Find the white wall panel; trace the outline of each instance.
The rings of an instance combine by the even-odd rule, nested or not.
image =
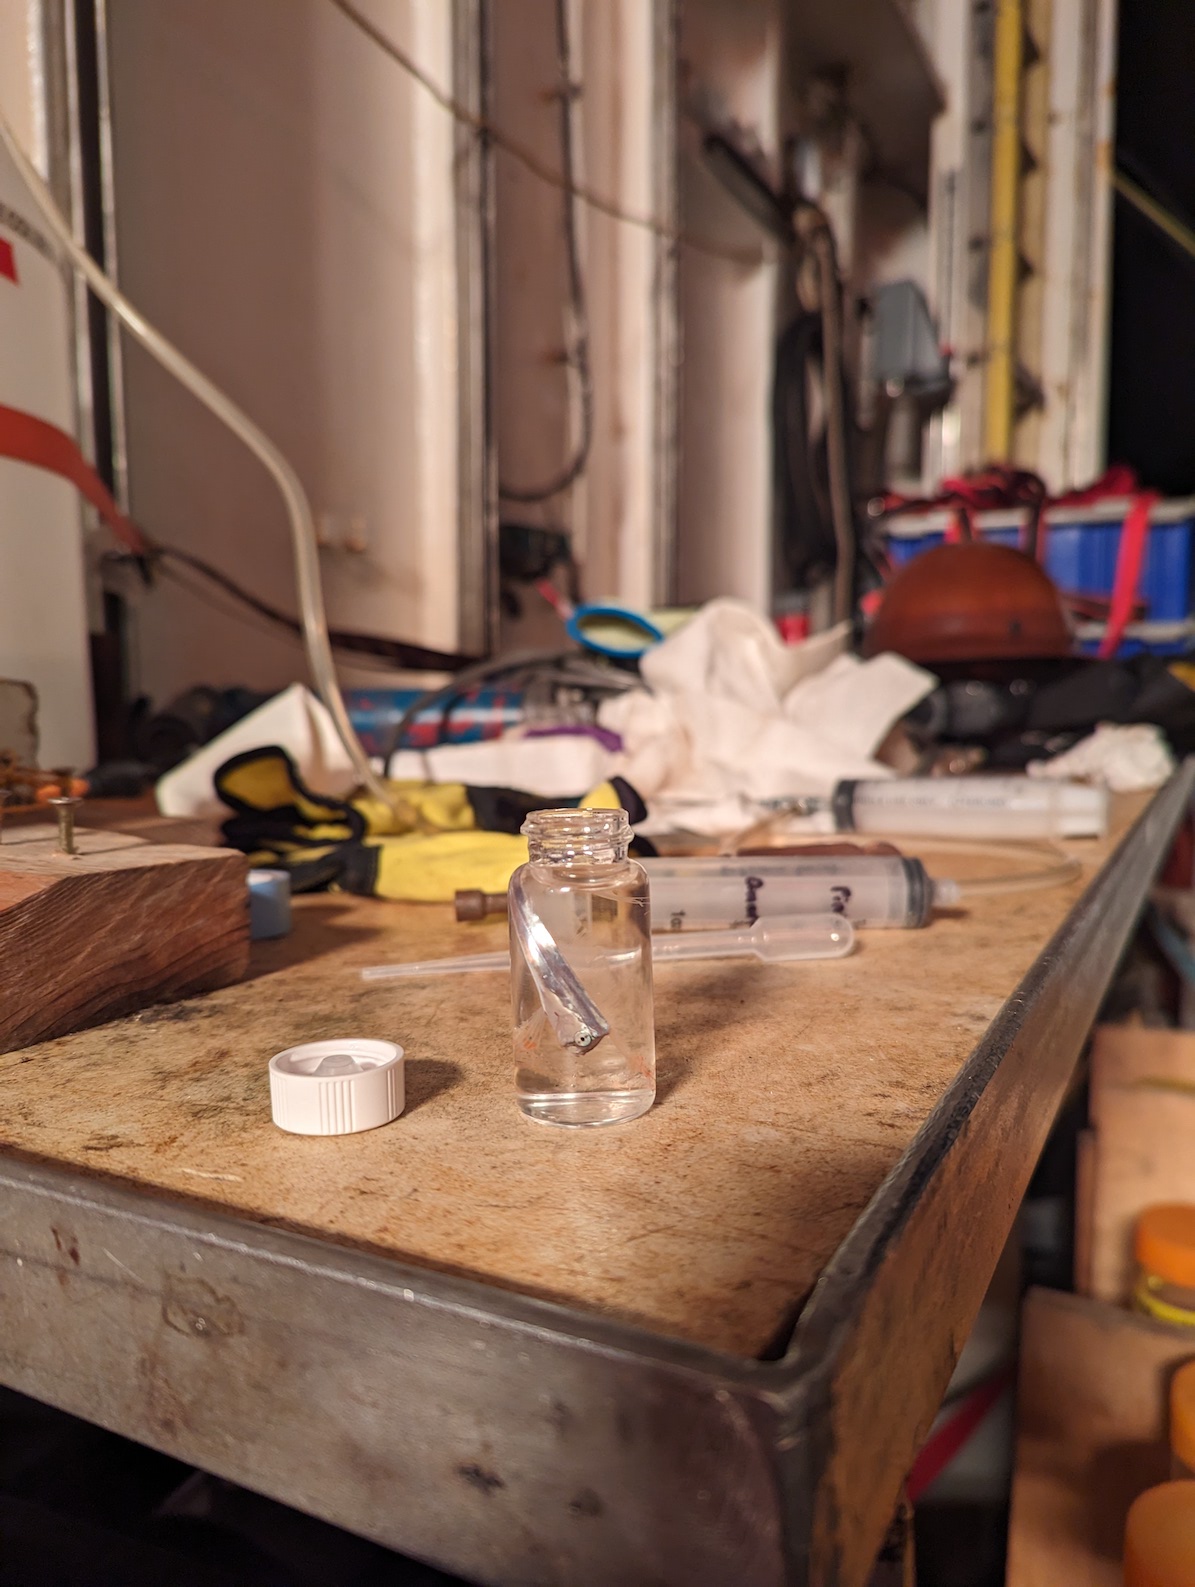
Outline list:
[[[42,763],[89,766],[94,748],[80,506],[74,487],[58,477],[15,460],[0,457],[0,676],[30,681],[38,692]],[[75,434],[75,408],[71,369],[72,328],[68,281],[44,240],[44,227],[8,154],[0,149],[0,239],[11,247],[16,280],[0,274],[0,402]],[[23,146],[41,162],[46,156],[41,113],[40,6],[0,3],[0,105]],[[51,257],[29,240],[30,227]]]
[[[363,535],[365,551],[330,549],[322,555],[331,622],[451,649],[458,641],[459,496],[455,124],[442,107],[325,0],[109,0],[117,233],[123,286],[133,300],[255,419],[291,458],[336,541]],[[138,349],[128,349],[126,379],[132,510],[153,535],[201,554],[274,603],[295,606],[288,537],[278,493],[251,457]],[[305,671],[298,644],[164,583],[139,603],[135,623],[137,683],[160,701],[193,682],[279,687]],[[453,6],[446,0],[365,0],[369,16],[446,89],[453,84]]]

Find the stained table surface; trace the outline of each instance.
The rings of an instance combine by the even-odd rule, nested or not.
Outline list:
[[[502,946],[506,925],[457,926],[447,906],[407,906],[331,895],[298,900],[292,937],[256,946],[245,983],[0,1057],[0,1147],[266,1222],[623,1319],[663,1334],[750,1356],[764,1354],[789,1325],[827,1262],[1001,1007],[1084,891],[1143,801],[1120,801],[1111,839],[1068,844],[1083,866],[1081,879],[1059,888],[969,898],[921,931],[860,931],[858,951],[845,960],[782,967],[732,961],[659,966],[656,981],[659,1100],[649,1115],[629,1125],[576,1133],[526,1122],[515,1108],[506,977],[499,973],[364,985],[361,966]],[[273,1053],[297,1042],[350,1035],[397,1039],[407,1051],[407,1112],[391,1126],[354,1136],[315,1140],[286,1135],[271,1124],[266,1064]],[[924,852],[934,874],[968,876],[1026,869],[1026,860]]]

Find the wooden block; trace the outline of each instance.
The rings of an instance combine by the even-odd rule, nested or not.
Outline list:
[[[220,816],[164,817],[158,812],[151,794],[132,799],[87,799],[79,812],[80,822],[91,830],[122,831],[152,842],[217,847],[222,846]],[[44,834],[48,812],[45,805],[18,811],[8,810],[3,827],[8,835],[33,825]]]
[[[1195,1356],[1195,1337],[1124,1310],[1059,1292],[1033,1289],[1025,1301],[1021,1346],[1016,1463],[1013,1482],[1006,1587],[1120,1587],[1124,1519],[1135,1496],[1169,1476],[1167,1405],[1169,1380],[1177,1366]]]
[[[220,818],[207,816],[193,817],[167,817],[154,814],[140,817],[116,816],[110,828],[139,838],[144,841],[161,844],[190,845],[215,848],[222,845]]]
[[[1101,1026],[1094,1035],[1091,1062],[1091,1119],[1095,1132],[1088,1149],[1089,1163],[1080,1160],[1079,1225],[1088,1224],[1087,1282],[1081,1291],[1115,1303],[1127,1303],[1131,1286],[1131,1244],[1133,1224],[1143,1208],[1157,1201],[1195,1199],[1195,1181],[1186,1168],[1184,1147],[1191,1125],[1191,1108],[1174,1098],[1195,1098],[1195,1037],[1187,1032],[1127,1026]],[[1083,1177],[1085,1168],[1090,1200],[1083,1208]],[[1098,1146],[1102,1127],[1107,1149]]]
[[[1090,1212],[1081,1205],[1076,1223],[1087,1239],[1085,1289],[1093,1298],[1124,1305],[1132,1294],[1132,1231],[1139,1213],[1154,1202],[1195,1201],[1195,1104],[1195,1037],[1188,1033],[1124,1027],[1100,1027],[1092,1048],[1091,1120],[1096,1136],[1085,1163],[1081,1156],[1079,1194],[1083,1194],[1085,1176],[1090,1186]]]
[[[247,862],[238,852],[150,843],[124,833],[79,831],[77,857],[59,854],[54,830],[44,825],[13,830],[0,845],[0,1051],[11,1051],[161,1001],[209,990],[241,979],[248,964]]]
[[[1111,1099],[1097,1133],[1089,1263],[1091,1296],[1113,1304],[1127,1304],[1131,1296],[1134,1266],[1132,1251],[1133,1229],[1142,1209],[1161,1202],[1195,1202],[1195,1095],[1163,1090],[1125,1089]]]
[[[1195,1034],[1173,1029],[1152,1029],[1141,1026],[1105,1026],[1098,1027],[1093,1034],[1091,1061],[1093,1123],[1097,1124],[1107,1090],[1129,1086],[1169,1084],[1195,1092]]]

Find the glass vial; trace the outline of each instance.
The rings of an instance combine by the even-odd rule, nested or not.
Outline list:
[[[561,954],[610,1030],[586,1052],[563,1044],[543,1007],[538,984],[528,965],[512,911],[511,958],[517,1101],[525,1116],[549,1124],[591,1126],[628,1121],[645,1113],[655,1100],[655,1070],[649,892],[644,868],[628,857],[630,833],[626,812],[585,808],[541,811],[529,814],[522,829],[529,842],[529,861],[517,875],[528,904],[550,933]]]

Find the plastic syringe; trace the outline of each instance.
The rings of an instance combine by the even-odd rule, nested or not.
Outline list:
[[[838,783],[829,801],[819,802],[830,811],[836,830],[897,835],[976,839],[1054,839],[1105,835],[1108,825],[1108,790],[1074,782],[1016,776],[982,776],[845,781]]]
[[[850,921],[838,915],[799,916],[773,918],[725,930],[715,930],[652,938],[652,963],[753,956],[770,964],[843,957],[854,949],[854,931]],[[368,967],[361,971],[362,980],[370,982],[409,977],[508,970],[510,966],[509,952],[498,951],[457,957]]]
[[[649,878],[654,932],[681,931],[783,916],[833,914],[848,917],[856,927],[920,927],[927,923],[935,906],[956,904],[960,895],[954,883],[931,881],[921,861],[894,855],[821,856],[781,855],[748,857],[651,858],[643,862]]]
[[[756,918],[800,914],[837,914],[849,918],[855,926],[918,927],[928,923],[933,907],[957,904],[960,891],[952,881],[931,881],[920,860],[874,855],[808,856],[791,854],[755,857],[687,857],[643,859],[651,887],[653,933],[748,924]],[[506,895],[464,889],[456,894],[457,919],[480,919],[506,910]]]

